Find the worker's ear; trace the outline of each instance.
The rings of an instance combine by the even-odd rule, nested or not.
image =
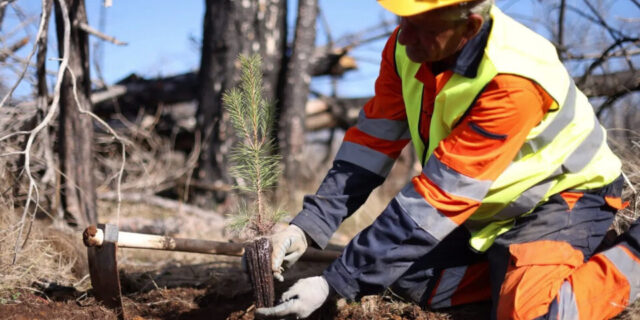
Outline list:
[[[484,20],[481,15],[473,13],[474,14],[470,14],[467,20],[467,30],[465,36],[468,40],[474,37],[480,30],[484,21]]]

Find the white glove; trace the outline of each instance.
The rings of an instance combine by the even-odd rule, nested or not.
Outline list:
[[[289,225],[286,229],[270,237],[272,248],[271,262],[272,266],[273,276],[281,282],[284,280],[282,273],[284,271],[282,264],[287,268],[294,264],[302,255],[306,250],[308,246],[305,233],[298,227],[294,225]]]
[[[329,295],[329,286],[326,280],[321,276],[314,276],[316,277],[305,278],[298,281],[287,291],[282,295],[281,304],[270,308],[260,308],[256,309],[256,314],[271,317],[282,317],[288,315],[294,315],[298,318],[306,318],[317,309],[323,305]]]

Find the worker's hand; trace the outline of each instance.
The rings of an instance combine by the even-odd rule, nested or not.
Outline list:
[[[287,291],[282,296],[281,303],[271,308],[260,308],[256,309],[256,314],[271,317],[283,317],[289,315],[294,315],[298,318],[306,318],[323,304],[328,298],[330,290],[327,281],[320,275],[315,277],[305,278],[298,281]]]
[[[272,247],[271,263],[272,265],[273,277],[282,282],[283,280],[282,272],[284,271],[283,266],[287,268],[294,264],[302,255],[306,250],[308,246],[305,233],[298,227],[294,225],[289,225],[286,229],[273,235],[270,239]]]

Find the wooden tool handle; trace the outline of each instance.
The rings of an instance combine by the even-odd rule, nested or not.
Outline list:
[[[123,248],[134,248],[188,252],[225,255],[234,256],[243,256],[245,243],[231,243],[208,240],[176,238],[165,236],[154,235],[119,231],[117,238],[117,246]],[[301,258],[300,260],[322,262],[335,260],[342,252],[330,250],[325,251],[312,248],[309,248]],[[83,240],[86,246],[101,246],[105,240],[104,231],[96,226],[90,226],[83,232]]]

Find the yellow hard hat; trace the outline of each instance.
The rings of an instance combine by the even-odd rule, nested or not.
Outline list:
[[[399,16],[409,16],[414,15],[439,8],[460,3],[472,1],[473,0],[378,0],[378,3],[387,10]]]

